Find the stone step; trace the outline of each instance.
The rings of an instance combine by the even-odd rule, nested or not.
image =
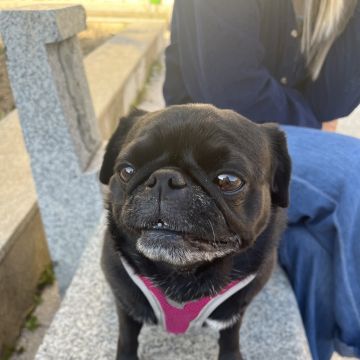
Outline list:
[[[115,359],[117,332],[117,319],[112,294],[104,279],[99,263],[104,226],[102,223],[97,233],[91,240],[84,254],[76,274],[38,352],[35,360],[67,360],[72,359],[83,360]],[[246,313],[240,336],[240,341],[243,353],[247,360],[271,359],[284,360],[304,360],[311,359],[307,342],[296,302],[288,281],[282,270],[277,266],[270,281],[252,303]],[[174,360],[203,360],[216,359],[218,349],[217,342],[218,333],[213,330],[207,328],[184,335],[171,335],[164,333],[158,326],[145,326],[141,332],[140,339],[139,355],[141,359]]]

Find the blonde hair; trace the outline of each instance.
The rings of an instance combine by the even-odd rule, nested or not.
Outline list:
[[[305,0],[304,9],[304,18],[301,48],[305,56],[308,69],[313,80],[317,78],[320,72],[326,57],[331,47],[336,39],[343,31],[354,12],[358,0]]]

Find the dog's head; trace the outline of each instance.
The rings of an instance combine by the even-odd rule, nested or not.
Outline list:
[[[108,144],[100,174],[101,183],[109,186],[108,206],[111,216],[116,225],[133,240],[136,251],[152,261],[161,262],[177,267],[186,267],[220,258],[243,251],[252,245],[267,226],[272,212],[276,207],[287,207],[290,172],[290,162],[284,134],[274,124],[258,125],[229,110],[221,110],[209,105],[181,105],[150,113],[138,112],[121,120],[118,128]]]

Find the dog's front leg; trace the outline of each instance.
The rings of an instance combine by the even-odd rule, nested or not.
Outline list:
[[[219,360],[241,360],[243,359],[240,352],[239,335],[239,331],[241,323],[241,319],[240,321],[236,322],[233,326],[220,331],[219,346]]]
[[[116,360],[138,360],[137,354],[138,344],[138,336],[141,330],[142,324],[134,320],[117,304],[117,310],[119,322],[119,332],[117,348],[117,353]]]

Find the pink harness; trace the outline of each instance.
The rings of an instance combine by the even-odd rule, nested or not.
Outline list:
[[[149,278],[137,275],[124,258],[121,257],[122,262],[128,274],[143,293],[149,302],[159,322],[168,333],[181,334],[186,332],[192,328],[197,328],[201,327],[212,312],[221,304],[231,296],[246,286],[254,279],[256,275],[252,274],[238,280],[232,282],[222,289],[220,293],[212,297],[206,297],[193,301],[191,301],[181,304],[167,298],[161,289],[157,288]]]

